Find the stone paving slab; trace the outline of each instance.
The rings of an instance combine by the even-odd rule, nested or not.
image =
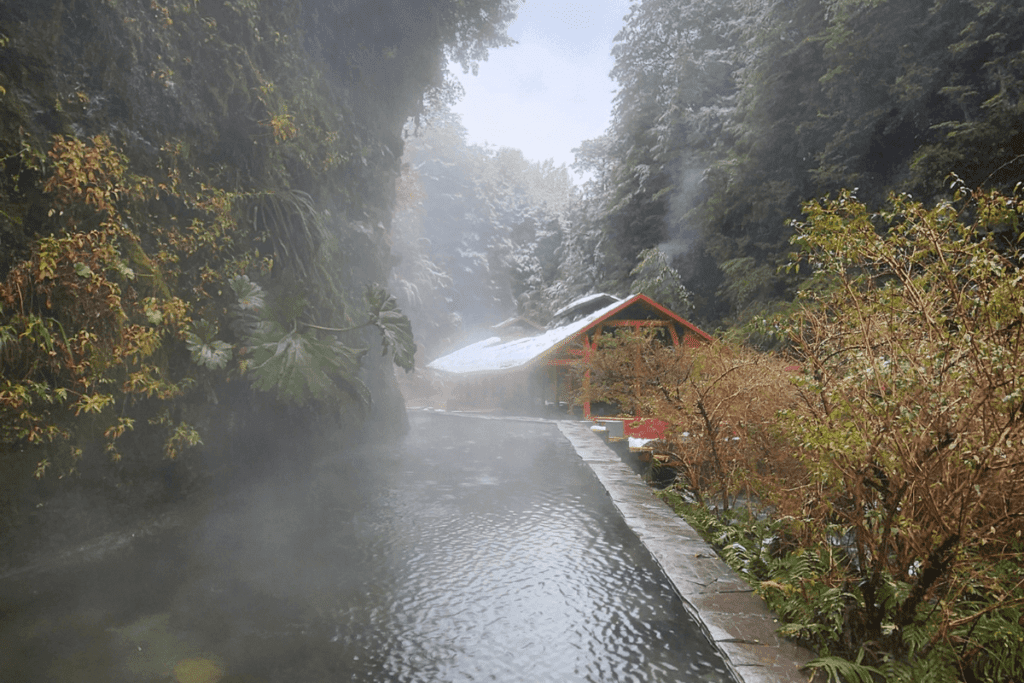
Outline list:
[[[669,578],[686,607],[703,627],[740,683],[808,683],[810,675],[799,670],[814,654],[778,636],[776,632],[779,625],[775,617],[746,581],[723,561],[695,530],[656,497],[651,489],[608,445],[600,436],[591,431],[592,422],[559,421],[558,427],[574,447],[580,458],[588,464],[610,495],[615,506]]]

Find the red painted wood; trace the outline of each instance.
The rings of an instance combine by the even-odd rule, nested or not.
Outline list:
[[[625,433],[627,437],[647,439],[657,439],[663,437],[670,425],[668,422],[655,418],[640,418],[625,421]]]

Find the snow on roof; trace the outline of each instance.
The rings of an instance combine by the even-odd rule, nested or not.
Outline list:
[[[607,299],[609,303],[622,301],[618,297],[605,293],[595,293],[578,299],[557,310],[552,317],[556,319],[565,315],[578,308],[581,308],[591,303],[596,302],[602,299]]]
[[[428,368],[454,374],[467,374],[477,372],[490,372],[507,370],[524,366],[579,333],[585,330],[594,322],[623,304],[620,300],[616,301],[572,323],[551,329],[540,335],[504,342],[497,336],[470,345],[433,361],[427,365]]]
[[[513,316],[495,325],[491,326],[491,330],[504,330],[517,327],[528,328],[535,330],[544,330],[543,326],[538,324],[527,318],[520,316]]]
[[[709,335],[641,294],[637,294],[625,300],[620,300],[609,295],[591,295],[585,299],[596,300],[601,296],[606,296],[613,299],[611,303],[575,321],[550,329],[540,335],[503,342],[500,337],[492,337],[465,347],[431,362],[426,367],[436,370],[453,374],[463,374],[497,372],[523,367],[576,336],[607,316],[620,309],[624,309],[639,301],[652,306],[681,323],[699,337],[708,341],[712,339]]]

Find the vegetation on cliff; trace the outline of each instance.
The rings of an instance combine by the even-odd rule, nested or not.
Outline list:
[[[391,214],[405,122],[431,100],[452,96],[445,69],[448,58],[472,69],[489,48],[510,42],[503,32],[515,10],[506,0],[460,2],[395,0],[366,8],[362,2],[302,0],[11,0],[0,3],[0,258],[0,441],[4,482],[77,470],[84,462],[116,461],[118,472],[151,468],[200,444],[237,451],[251,436],[330,417],[358,433],[369,423],[378,431],[400,428],[404,417],[389,365],[412,368],[414,348],[408,321],[385,290],[390,266]]]

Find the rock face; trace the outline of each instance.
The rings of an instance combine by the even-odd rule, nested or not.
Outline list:
[[[0,3],[0,314],[0,444],[5,482],[113,461],[150,471],[166,458],[222,447],[242,452],[265,433],[307,434],[312,423],[341,424],[353,435],[402,431],[405,419],[391,361],[402,342],[399,314],[372,307],[368,288],[386,283],[390,267],[389,234],[404,122],[422,108],[425,92],[442,93],[445,52],[470,63],[501,43],[511,13],[503,0],[474,0],[454,10],[438,0],[367,3],[360,0],[5,0]]]

